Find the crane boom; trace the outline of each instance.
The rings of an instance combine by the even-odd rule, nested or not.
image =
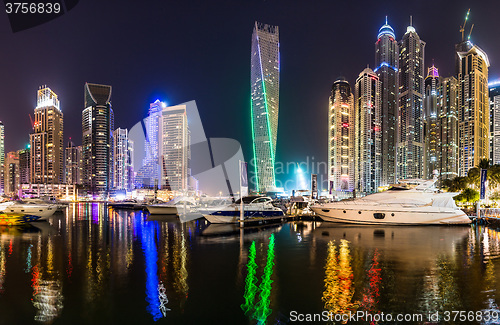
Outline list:
[[[466,15],[464,22],[464,23],[461,27],[460,25],[460,30],[459,30],[461,33],[462,37],[462,41],[464,41],[464,34],[466,23],[468,19],[470,11],[470,8],[469,8]]]
[[[471,35],[474,25],[473,23],[472,25],[468,36],[468,40],[470,40]]]

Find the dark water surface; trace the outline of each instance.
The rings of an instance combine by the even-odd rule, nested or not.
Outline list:
[[[101,203],[71,205],[65,213],[55,214],[48,222],[37,222],[25,227],[0,227],[0,324],[291,324],[300,319],[312,320],[330,312],[334,315],[362,313],[392,315],[393,321],[381,320],[377,323],[425,323],[432,314],[439,318],[439,323],[457,323],[465,315],[467,323],[500,323],[500,313],[498,306],[500,283],[500,230],[481,226],[449,227],[393,227],[349,226],[317,222],[294,222],[272,227],[241,231],[228,225],[210,225],[202,219],[181,224],[177,217],[167,216],[147,217],[144,213],[109,209]],[[397,322],[394,318],[399,314],[413,318],[413,322]],[[348,323],[371,323],[366,320]]]

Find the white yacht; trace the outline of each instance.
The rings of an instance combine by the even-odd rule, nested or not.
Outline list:
[[[22,215],[39,217],[38,221],[39,220],[47,220],[47,218],[53,215],[57,209],[57,206],[49,204],[39,204],[21,201],[7,201],[0,204],[0,212],[7,213],[18,214],[22,214]]]
[[[190,197],[180,197],[172,200],[166,203],[150,204],[146,206],[150,214],[160,214],[164,215],[184,213],[190,212],[195,210],[197,205],[195,199]]]
[[[464,212],[457,207],[453,198],[458,194],[449,192],[441,193],[434,186],[436,180],[420,181],[412,180],[417,186],[412,188],[408,187],[394,187],[387,191],[373,194],[360,198],[312,206],[312,210],[324,221],[359,224],[415,225],[458,224],[468,224],[472,222]]]
[[[275,217],[283,217],[284,213],[282,209],[275,207],[272,203],[273,200],[269,197],[265,196],[248,196],[243,198],[244,220],[253,219]],[[240,218],[240,213],[241,199],[238,199],[235,203],[228,205],[205,209],[204,211],[200,211],[205,218],[211,223],[237,223]]]

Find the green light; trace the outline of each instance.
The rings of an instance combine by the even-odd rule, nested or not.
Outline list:
[[[269,112],[267,102],[267,94],[263,74],[261,74],[262,78],[264,101],[266,112],[266,119],[268,128],[269,142],[271,155],[272,165],[272,174],[273,182],[274,186],[276,184],[274,170],[275,160],[272,141],[271,132],[271,128],[269,118]],[[260,55],[260,48],[259,50],[259,57]]]
[[[247,264],[247,268],[248,272],[245,282],[246,283],[245,288],[245,292],[244,296],[245,302],[241,307],[246,315],[254,306],[254,299],[258,288],[256,284],[257,283],[256,272],[258,266],[255,261],[256,254],[255,241],[253,241],[250,247],[249,252],[249,260]]]
[[[256,257],[256,245],[254,240],[249,249],[249,259],[247,265],[248,272],[245,282],[245,290],[244,297],[245,303],[240,306],[246,315],[253,312],[251,316],[257,321],[257,324],[265,324],[268,317],[272,311],[269,307],[270,305],[270,298],[272,287],[272,281],[271,279],[273,272],[275,253],[274,254],[275,241],[274,234],[271,234],[267,252],[267,261],[263,272],[261,284],[257,287],[257,279],[256,274],[258,266],[255,261]],[[259,299],[258,303],[254,303],[258,291],[260,291]]]
[[[275,242],[274,235],[272,233],[268,247],[267,256],[267,261],[262,278],[262,281],[259,287],[260,292],[260,301],[256,304],[255,309],[253,316],[258,322],[258,324],[265,324],[267,317],[271,314],[272,310],[269,308],[270,304],[270,297],[272,286],[272,282],[271,277],[273,273],[274,259],[275,256],[274,251]]]

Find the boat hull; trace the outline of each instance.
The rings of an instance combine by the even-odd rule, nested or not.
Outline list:
[[[148,206],[147,207],[147,211],[148,210],[150,214],[169,215],[173,215],[177,214],[177,207],[173,206],[174,205],[166,206],[168,205],[163,206],[159,205],[150,205]]]
[[[211,213],[202,215],[211,223],[238,223],[240,219],[240,210],[233,210],[231,211],[218,211]],[[252,220],[281,217],[284,217],[284,214],[282,210],[271,210],[267,211],[245,211],[244,220]]]
[[[46,220],[56,212],[57,208],[54,206],[8,206],[2,211],[3,213],[14,214],[39,217],[38,221],[39,220]]]
[[[324,221],[341,223],[379,225],[381,224],[394,225],[421,225],[470,224],[471,220],[464,212],[458,209],[451,209],[431,207],[419,207],[418,209],[401,207],[396,208],[386,207],[374,209],[363,209],[363,207],[357,206],[352,207],[342,206],[339,207],[315,206],[311,209]]]

